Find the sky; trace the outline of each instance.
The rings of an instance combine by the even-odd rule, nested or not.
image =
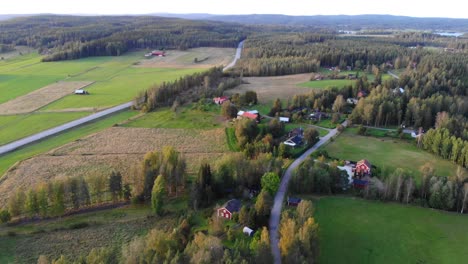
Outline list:
[[[221,14],[275,14],[298,15],[330,15],[387,14],[420,17],[437,17],[468,18],[468,2],[464,0],[391,0],[387,1],[381,0],[253,0],[161,0],[39,0],[15,0],[2,4],[0,14],[31,14],[44,13],[67,14],[100,14],[104,15],[119,14],[179,13],[177,14],[198,13]]]

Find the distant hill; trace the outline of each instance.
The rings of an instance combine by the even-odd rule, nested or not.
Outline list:
[[[218,21],[260,25],[261,24],[280,25],[299,26],[297,25],[316,27],[331,27],[346,30],[375,29],[404,29],[457,31],[468,32],[468,19],[438,18],[421,18],[401,16],[385,15],[357,15],[353,16],[347,15],[335,15],[299,16],[254,14],[250,15],[218,15],[198,14],[199,18],[186,15],[179,15],[171,14],[172,17],[176,17],[192,19],[214,20]]]

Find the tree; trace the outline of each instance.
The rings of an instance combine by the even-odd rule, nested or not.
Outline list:
[[[111,194],[113,201],[115,202],[122,197],[123,190],[122,185],[122,175],[118,172],[112,171],[110,176],[109,179],[109,190]]]
[[[319,132],[314,128],[312,127],[308,127],[304,132],[304,139],[309,147],[310,146],[314,145],[317,142],[319,141]]]
[[[460,212],[462,214],[463,214],[468,202],[468,182],[463,184],[462,193],[462,208]]]
[[[272,196],[274,196],[278,190],[279,188],[280,183],[280,179],[277,173],[271,172],[267,172],[269,173],[266,173],[262,176],[261,181],[262,191],[266,191],[267,192]]]
[[[48,194],[47,187],[45,184],[41,184],[37,189],[37,197],[38,201],[39,213],[41,216],[42,217],[46,217],[48,213],[49,209]]]
[[[237,115],[238,109],[229,101],[224,101],[221,108],[221,112],[224,117],[228,119],[233,118],[235,118]]]
[[[201,263],[212,263],[216,264],[221,263],[223,255],[223,245],[220,239],[216,237],[208,235],[203,234],[202,232],[199,232],[194,235],[194,239],[189,243],[185,249],[185,252],[190,259],[190,263],[196,264]]]
[[[39,206],[37,194],[34,189],[30,189],[27,194],[26,201],[26,210],[29,215],[31,217],[39,213]]]
[[[273,257],[271,253],[270,242],[269,233],[267,228],[263,226],[260,237],[255,254],[255,263],[262,264],[268,264],[273,263]]]
[[[314,213],[314,208],[312,202],[308,200],[302,200],[297,207],[297,220],[299,225],[303,225],[309,217],[312,217]]]
[[[268,124],[268,129],[272,136],[276,138],[279,137],[284,134],[284,128],[285,130],[284,124],[277,119],[278,118],[272,118]]]
[[[257,93],[254,91],[246,91],[245,94],[245,103],[248,104],[257,104],[258,99],[257,98]]]
[[[54,215],[58,216],[62,215],[65,211],[65,186],[64,182],[60,181],[59,181],[52,183],[52,201],[51,205],[52,207],[52,211]]]
[[[10,221],[11,220],[11,216],[10,213],[6,210],[0,210],[0,223],[6,223]]]
[[[282,258],[286,256],[291,253],[290,252],[294,244],[296,239],[295,234],[296,236],[296,224],[294,220],[288,217],[283,215],[280,226],[279,234],[280,233],[279,247]]]
[[[333,104],[332,109],[335,112],[340,113],[342,112],[344,107],[346,104],[346,102],[341,94],[337,96]]]
[[[166,183],[164,177],[160,174],[156,179],[154,183],[151,195],[152,208],[154,213],[158,215],[161,215],[163,207],[165,192],[166,194]]]
[[[282,104],[280,99],[278,97],[274,102],[272,108],[270,109],[269,116],[275,116],[277,112],[278,113],[282,111]]]
[[[211,203],[214,196],[213,191],[213,179],[210,165],[204,162],[200,167],[197,177],[192,187],[192,204],[194,209],[196,210],[200,207],[205,207]],[[218,190],[221,192],[223,190]]]
[[[272,199],[270,195],[267,191],[263,190],[262,190],[258,196],[255,204],[255,208],[257,215],[262,217],[263,218],[262,220],[266,219],[266,217],[270,215],[271,208],[273,203],[272,204]]]
[[[10,196],[8,204],[9,212],[10,213],[12,217],[18,216],[23,213],[24,209],[25,196],[24,192],[20,189],[18,190]]]

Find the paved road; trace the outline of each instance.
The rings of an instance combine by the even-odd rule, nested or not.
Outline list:
[[[271,211],[270,219],[269,224],[270,238],[270,242],[275,264],[280,264],[281,262],[280,252],[278,244],[279,240],[279,235],[278,230],[284,198],[288,188],[288,183],[292,176],[293,171],[311,154],[328,141],[334,136],[338,133],[337,129],[332,129],[326,136],[321,138],[313,147],[309,149],[292,163],[288,168],[282,177],[279,189],[275,196],[274,200],[274,204]],[[347,120],[341,124],[345,126],[347,125]]]
[[[230,64],[223,68],[223,71],[225,71],[233,67],[236,63],[239,58],[240,60],[241,54],[241,52],[243,47],[244,41],[241,41],[238,45],[234,59]]]
[[[395,74],[389,71],[387,73],[393,77],[397,79],[400,79],[399,76],[398,76]]]
[[[76,120],[70,122],[41,132],[33,135],[10,143],[2,146],[0,146],[0,155],[7,153],[24,146],[43,139],[56,134],[60,133],[64,131],[87,123],[111,114],[130,108],[134,102],[129,102],[124,104],[107,109]]]

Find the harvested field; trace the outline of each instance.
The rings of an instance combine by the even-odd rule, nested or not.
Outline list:
[[[184,51],[174,50],[167,51],[165,57],[154,57],[142,60],[135,67],[154,68],[209,68],[215,66],[228,65],[233,60],[235,53],[235,48],[195,48]],[[197,58],[198,62],[194,62],[195,58]]]
[[[219,156],[223,153],[229,151],[226,145],[224,129],[204,130],[132,128],[113,127],[96,134],[80,139],[44,154],[23,161],[16,165],[7,172],[0,182],[0,206],[4,204],[11,191],[21,187],[28,188],[41,182],[53,179],[69,177],[97,175],[108,175],[113,170],[121,171],[125,181],[131,181],[132,168],[138,161],[142,160],[144,154],[150,151],[159,150],[168,145],[173,146],[184,155],[187,161],[187,169],[189,173],[195,173],[201,161],[213,161],[213,157]]]
[[[305,94],[310,92],[310,88],[302,87],[297,87],[298,84],[306,82],[310,80],[311,74],[299,74],[297,75],[278,76],[272,77],[251,77],[243,78],[244,81],[248,82],[248,84],[244,84],[237,87],[237,88],[226,91],[226,93],[233,94],[238,93],[242,93],[249,90],[256,92],[260,103],[268,103],[272,101],[277,98],[284,100],[288,98],[292,98],[295,94]]]
[[[57,82],[34,91],[27,94],[6,102],[0,105],[0,115],[13,114],[19,114],[28,113],[32,112],[61,98],[73,92],[74,90],[83,88],[93,83],[89,81],[77,81],[75,82]]]

